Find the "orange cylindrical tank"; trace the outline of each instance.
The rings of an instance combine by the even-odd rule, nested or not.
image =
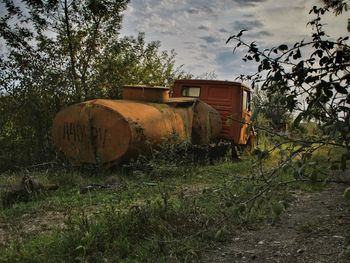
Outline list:
[[[198,100],[184,103],[175,103],[171,101],[167,104],[152,103],[126,100],[113,100],[97,99],[70,106],[58,113],[54,119],[52,132],[53,144],[75,164],[88,163],[109,163],[131,158],[146,152],[150,145],[160,144],[164,138],[176,134],[179,141],[191,140],[193,131],[196,130],[196,134],[204,137],[197,143],[206,143],[220,135],[221,125],[220,115],[208,105]]]

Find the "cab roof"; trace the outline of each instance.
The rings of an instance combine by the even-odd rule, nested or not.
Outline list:
[[[182,84],[186,84],[203,85],[207,84],[215,85],[219,85],[236,86],[241,86],[249,90],[251,90],[248,86],[240,82],[229,81],[217,80],[210,80],[192,79],[182,79],[180,80],[176,80],[175,83]]]

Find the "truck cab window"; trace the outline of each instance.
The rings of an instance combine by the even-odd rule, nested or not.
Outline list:
[[[187,97],[199,97],[200,95],[200,87],[196,87],[184,86],[182,89],[181,94],[182,96]]]
[[[242,106],[242,110],[245,111],[250,111],[250,93],[249,93],[245,90],[243,90]]]

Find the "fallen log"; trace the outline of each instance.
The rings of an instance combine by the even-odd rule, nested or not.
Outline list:
[[[56,190],[60,187],[56,184],[47,184],[45,185],[37,181],[27,174],[23,176],[21,182],[17,185],[13,185],[8,188],[11,188],[2,193],[1,198],[2,203],[3,207],[9,207],[16,203],[21,202],[27,202],[31,200],[36,196],[44,193],[48,191]]]

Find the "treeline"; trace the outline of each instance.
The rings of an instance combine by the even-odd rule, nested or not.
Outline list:
[[[122,12],[127,8],[128,0],[86,0],[76,1],[72,0],[22,1],[2,0],[0,9],[6,11],[0,19],[0,39],[2,46],[0,57],[0,171],[52,160],[56,156],[49,137],[53,116],[64,106],[93,98],[120,98],[122,86],[126,84],[152,84],[159,85],[170,84],[174,79],[190,76],[175,64],[175,51],[161,51],[159,42],[145,43],[145,36],[142,32],[136,37],[119,37],[122,21]]]

